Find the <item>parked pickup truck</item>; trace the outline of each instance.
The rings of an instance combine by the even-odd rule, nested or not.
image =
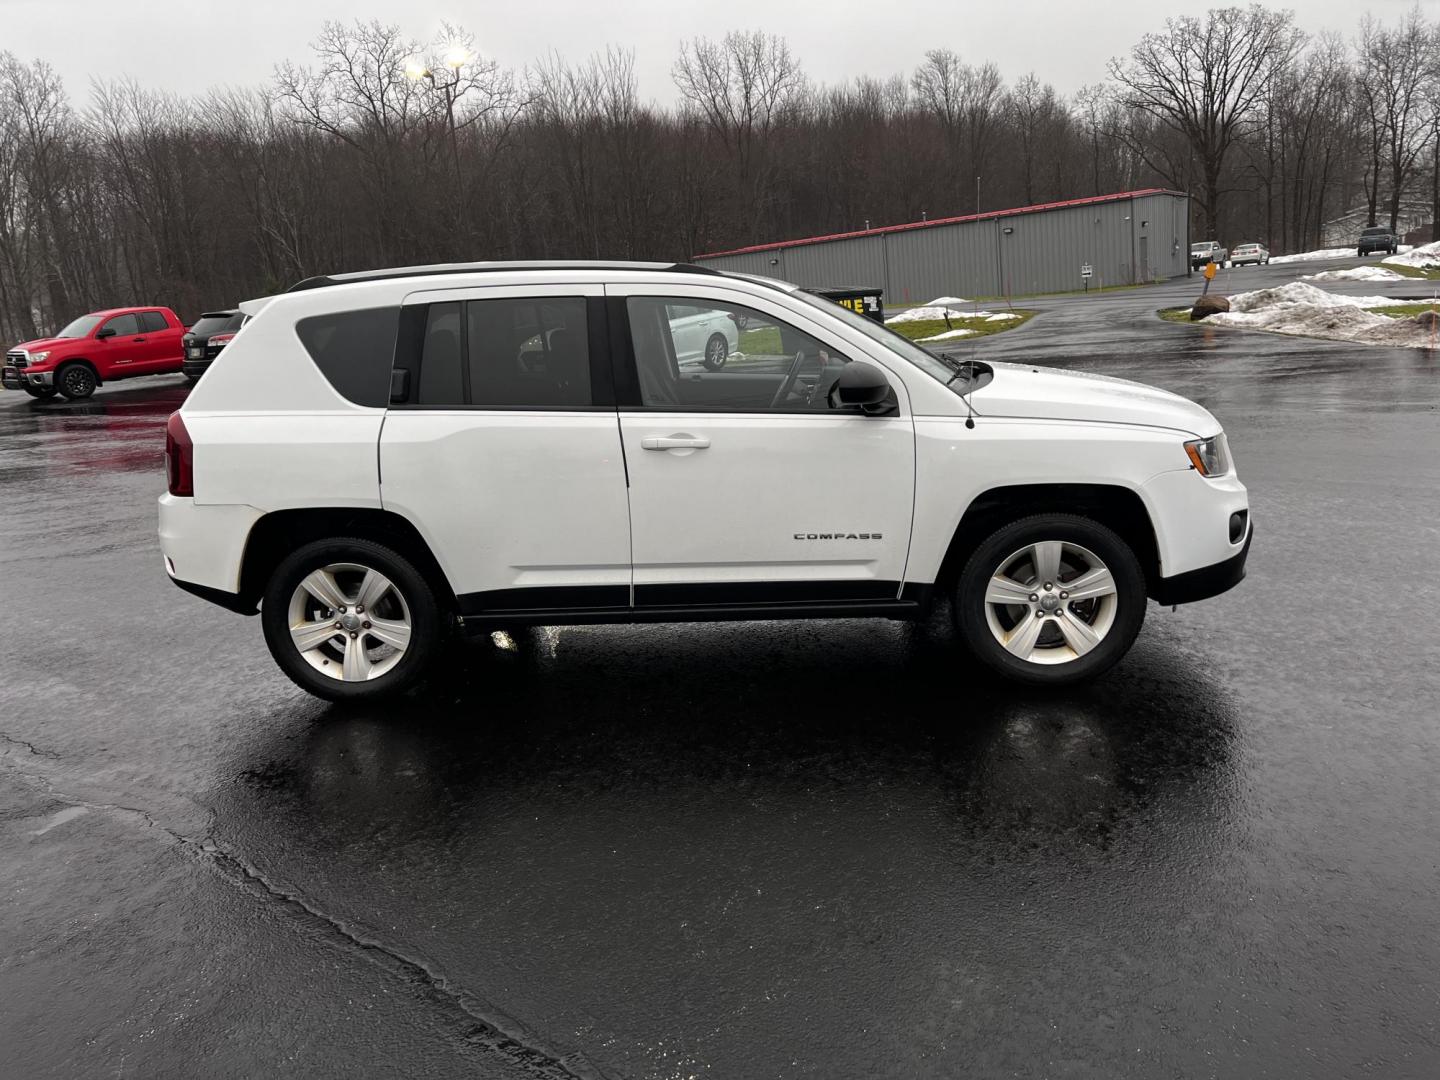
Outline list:
[[[1193,244],[1190,249],[1190,258],[1192,270],[1203,267],[1212,261],[1223,268],[1228,257],[1227,249],[1217,242],[1211,241]]]
[[[53,398],[57,393],[73,400],[88,398],[100,383],[144,375],[175,373],[182,371],[184,325],[171,309],[160,307],[134,307],[100,311],[81,316],[51,337],[24,342],[6,352],[0,381],[6,389],[22,390],[36,398]]]

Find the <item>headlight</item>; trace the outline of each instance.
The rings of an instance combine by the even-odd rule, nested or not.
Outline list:
[[[1230,471],[1231,465],[1226,437],[1221,433],[1213,437],[1184,442],[1184,448],[1192,464],[1203,476],[1212,477],[1223,475]]]
[[[50,354],[49,350],[30,354],[30,364],[36,364],[44,362]]]

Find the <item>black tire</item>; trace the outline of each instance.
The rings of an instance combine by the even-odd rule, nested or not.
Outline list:
[[[23,388],[26,393],[33,398],[41,400],[47,400],[55,397],[58,392],[54,386],[35,386],[26,384]]]
[[[729,355],[729,345],[728,340],[723,334],[715,333],[707,341],[702,362],[705,368],[712,371],[721,370],[725,365]]]
[[[200,377],[199,375],[194,375],[186,373],[184,376],[188,386],[193,386],[199,381]]]
[[[367,701],[399,693],[418,681],[442,646],[446,623],[434,592],[422,574],[404,556],[380,544],[362,538],[335,538],[308,543],[281,561],[269,580],[262,599],[261,620],[266,642],[277,663],[289,678],[310,694],[335,702]],[[302,581],[313,571],[335,563],[355,564],[378,571],[390,580],[409,612],[411,639],[399,661],[382,674],[363,682],[350,682],[324,674],[305,659],[289,633],[291,601]],[[338,671],[344,661],[338,658],[334,660]]]
[[[70,362],[57,369],[55,379],[58,392],[70,400],[82,400],[92,396],[99,382],[90,366],[82,362]]]
[[[1114,531],[1089,518],[1066,514],[1044,514],[1024,518],[1002,527],[980,544],[965,565],[956,587],[954,615],[962,639],[979,661],[1009,679],[1037,685],[1065,685],[1096,677],[1117,663],[1129,649],[1144,622],[1146,602],[1145,575],[1133,551]],[[1109,570],[1115,586],[1113,617],[1107,632],[1091,650],[1064,663],[1037,663],[1014,655],[998,641],[987,617],[986,594],[992,577],[1027,547],[1045,541],[1059,541],[1091,551]],[[1057,622],[1055,630],[1042,630],[1041,634],[1061,637]],[[1064,604],[1066,616],[1072,616],[1074,604]],[[1065,581],[1053,582],[1057,594]]]

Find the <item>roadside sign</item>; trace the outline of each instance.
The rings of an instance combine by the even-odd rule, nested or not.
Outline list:
[[[1091,264],[1083,264],[1081,268],[1081,276],[1085,279],[1092,277],[1093,269]]]
[[[1204,275],[1207,281],[1213,280],[1217,272],[1217,265],[1214,261],[1207,263],[1204,273]]]

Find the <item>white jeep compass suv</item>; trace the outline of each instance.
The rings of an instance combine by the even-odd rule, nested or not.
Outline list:
[[[307,279],[281,295],[241,305],[250,318],[167,425],[168,493],[160,498],[160,537],[166,569],[178,586],[240,613],[257,612],[274,659],[306,691],[338,701],[394,692],[418,680],[449,634],[537,624],[870,616],[922,618],[939,595],[949,596],[962,640],[989,667],[1029,683],[1064,683],[1102,673],[1124,655],[1142,625],[1148,596],[1168,605],[1210,597],[1241,581],[1252,532],[1245,488],[1236,477],[1218,421],[1188,399],[1127,381],[939,356],[836,304],[776,281],[679,265],[626,263],[499,263],[399,269]],[[722,369],[682,364],[676,324],[708,317],[738,336]]]

